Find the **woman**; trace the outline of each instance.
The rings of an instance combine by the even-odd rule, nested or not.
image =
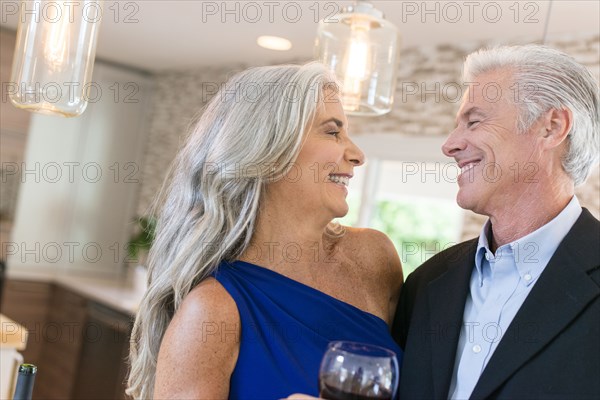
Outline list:
[[[155,242],[150,253],[150,285],[139,308],[132,336],[131,367],[128,393],[137,398],[181,398],[200,399],[243,398],[255,399],[282,398],[296,391],[316,395],[319,363],[329,340],[350,340],[373,343],[399,351],[388,332],[402,280],[401,265],[394,247],[386,236],[374,230],[344,228],[329,223],[347,213],[346,188],[355,167],[363,165],[364,155],[349,138],[347,122],[332,77],[324,66],[313,63],[305,65],[252,68],[235,76],[213,97],[176,159],[163,190]]]

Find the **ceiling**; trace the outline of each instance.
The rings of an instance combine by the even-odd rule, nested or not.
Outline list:
[[[149,71],[234,64],[257,65],[312,58],[314,39],[318,21],[352,2],[348,1],[317,1],[313,0],[275,1],[128,0],[106,0],[99,35],[97,51],[98,58]],[[501,43],[515,42],[523,39],[541,41],[548,25],[548,36],[553,38],[568,33],[600,33],[600,4],[597,0],[511,1],[417,1],[373,0],[373,4],[384,12],[385,16],[399,28],[403,47],[420,46],[488,40]],[[293,47],[289,52],[279,52],[261,48],[255,43],[259,35],[277,35],[291,40]],[[0,26],[16,30],[18,17],[14,10],[19,1],[2,0],[2,15]]]

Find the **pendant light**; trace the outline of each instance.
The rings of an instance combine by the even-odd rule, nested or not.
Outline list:
[[[34,0],[21,1],[21,4],[10,85],[7,89],[11,101],[16,107],[44,114],[71,117],[80,115],[86,108],[91,90],[98,90],[92,86],[91,80],[98,30],[102,16],[102,7],[101,0],[60,1]]]
[[[398,50],[398,30],[391,22],[384,20],[382,12],[366,1],[357,1],[354,5],[344,8],[341,13],[333,17],[320,21],[315,46],[318,60],[331,68],[336,74],[341,86],[341,94],[344,110],[350,115],[371,116],[381,115],[391,111],[395,91]]]

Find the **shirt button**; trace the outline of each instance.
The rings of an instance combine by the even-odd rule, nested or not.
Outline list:
[[[480,345],[475,345],[472,347],[472,351],[477,354],[478,353],[480,353],[482,349]]]
[[[526,282],[530,282],[532,279],[532,278],[531,274],[527,273],[523,276],[523,277]]]

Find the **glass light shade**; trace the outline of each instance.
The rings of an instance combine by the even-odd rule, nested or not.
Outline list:
[[[391,23],[383,19],[383,14],[367,2],[359,2],[354,6],[344,9],[342,13],[331,18],[320,21],[315,46],[318,60],[331,68],[336,74],[341,86],[341,94],[344,110],[350,115],[375,116],[387,113],[392,110],[396,80],[398,52],[398,29]]]
[[[59,1],[34,0],[21,2],[21,5],[11,79],[7,87],[10,100],[17,107],[44,114],[72,117],[82,114],[88,103],[90,90],[94,90],[91,80],[98,30],[102,16],[102,7],[101,0]]]

